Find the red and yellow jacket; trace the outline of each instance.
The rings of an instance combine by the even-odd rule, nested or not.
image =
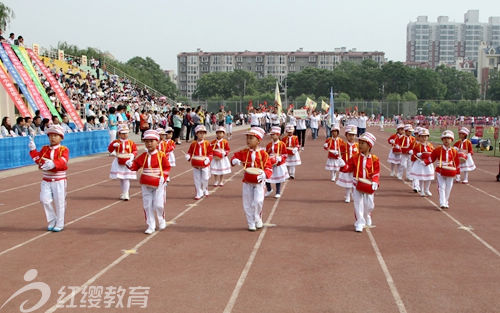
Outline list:
[[[416,142],[413,148],[413,153],[411,157],[411,161],[415,162],[418,158],[424,160],[430,157],[431,154],[434,149],[433,144],[429,143],[424,144],[419,142]],[[417,157],[417,153],[421,153],[425,155],[419,158]]]
[[[288,148],[289,147],[296,148],[294,147],[300,148],[300,144],[297,136],[292,135],[290,136],[287,135],[282,138],[281,141],[284,142],[286,147]]]
[[[328,146],[323,148],[328,151],[328,158],[337,159],[340,157],[341,157],[341,145],[342,147],[345,143],[342,139],[338,137],[336,138],[335,139],[330,137],[331,138],[326,139],[325,143],[328,144],[326,145]],[[339,154],[335,155],[329,151],[331,150],[335,150],[339,152],[337,153]]]
[[[274,165],[279,166],[285,163],[287,155],[287,151],[285,143],[279,140],[276,142],[271,142],[267,144],[266,148],[266,152],[270,155],[281,156],[281,161]]]
[[[67,178],[66,173],[67,168],[68,168],[67,164],[69,160],[69,150],[67,147],[60,145],[54,146],[43,146],[40,151],[34,150],[30,151],[30,155],[34,162],[40,167],[49,159],[53,161],[55,166],[53,169],[47,171],[43,170],[43,180],[48,181],[48,182],[62,180]]]
[[[460,140],[455,143],[454,146],[458,148],[459,150],[466,151],[466,153],[471,153],[469,154],[473,155],[473,147],[471,142],[469,139],[462,140]]]
[[[428,164],[438,161],[435,172],[442,174],[442,166],[455,167],[455,174],[451,173],[447,173],[447,175],[442,176],[454,176],[460,174],[460,167],[459,169],[460,162],[458,153],[455,148],[451,147],[446,149],[444,146],[440,146],[433,150],[429,159],[423,161]]]
[[[174,141],[171,139],[166,139],[168,140],[164,140],[160,141],[158,149],[159,150],[163,152],[168,156],[168,154],[174,150],[176,146]]]
[[[365,155],[361,153],[357,153],[352,156],[348,161],[346,165],[346,172],[352,172],[354,178],[365,178],[373,182],[379,184],[380,174],[380,163],[379,158],[375,155],[371,154]]]
[[[110,152],[116,151],[117,154],[128,154],[133,153],[131,154],[137,155],[137,149],[136,145],[132,140],[128,139],[125,140],[117,139],[111,142],[108,147],[108,152],[112,153]],[[112,146],[116,143],[120,143],[119,147],[116,147]]]
[[[133,171],[137,171],[143,167],[143,173],[140,175],[149,174],[161,174],[166,179],[168,178],[171,167],[169,162],[168,157],[165,153],[161,151],[155,150],[153,153],[145,152],[135,158],[132,165],[129,169]]]
[[[228,155],[230,151],[230,148],[229,143],[226,139],[222,139],[220,140],[216,139],[212,141],[211,140],[210,144],[212,148],[212,151],[218,149],[223,149],[226,153],[226,155]]]
[[[347,164],[349,159],[355,154],[359,153],[359,148],[358,143],[352,142],[354,143],[344,142],[343,143],[340,147],[341,156],[345,163]],[[346,166],[345,166],[340,169],[341,172],[347,172],[346,170]]]
[[[249,168],[253,167],[262,169],[268,179],[272,176],[272,166],[269,155],[265,150],[262,149],[252,150],[248,148],[242,150],[235,153],[231,159],[231,163],[232,165],[232,160],[237,159],[241,161],[244,168]],[[246,182],[244,177],[242,182]],[[254,158],[251,156],[254,155]]]
[[[409,154],[409,151],[414,147],[416,140],[415,138],[416,137],[403,135],[401,139],[400,137],[400,145],[403,154]]]
[[[201,156],[208,157],[211,161],[213,157],[213,151],[212,146],[207,140],[199,141],[198,142],[197,140],[192,142],[188,150],[187,155],[188,153],[191,157],[196,156]],[[209,164],[204,164],[202,167],[204,168],[210,166],[210,162]]]

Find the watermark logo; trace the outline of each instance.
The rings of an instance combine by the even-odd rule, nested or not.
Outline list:
[[[133,307],[138,308],[147,308],[150,287],[136,286],[136,287],[110,286],[92,286],[63,286],[58,289],[58,298],[56,308],[81,308],[96,309],[103,308],[128,309]],[[31,307],[26,308],[29,299],[22,302],[19,308],[21,313],[28,313],[33,312],[39,309],[47,303],[51,295],[51,289],[49,285],[43,282],[33,282],[23,287],[10,296],[0,308],[0,312],[13,299],[24,293],[32,290],[36,290],[40,292],[41,296],[37,303]],[[27,282],[32,282],[37,276],[39,272],[35,269],[30,269],[25,274],[23,279]]]

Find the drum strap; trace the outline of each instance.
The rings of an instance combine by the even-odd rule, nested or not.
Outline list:
[[[160,151],[157,151],[157,157],[159,165],[160,171],[160,177],[163,176],[162,162],[163,156],[160,159]],[[144,160],[143,165],[142,167],[144,168],[148,159],[151,156],[148,152]],[[151,166],[149,163],[149,167],[151,170]]]
[[[357,166],[356,171],[356,180],[358,180],[359,176],[359,171],[361,159],[361,152],[358,156]],[[370,174],[373,174],[373,165],[370,169]],[[366,167],[368,167],[368,158],[366,155],[365,158],[367,158],[367,162]],[[363,173],[365,169],[363,167]]]

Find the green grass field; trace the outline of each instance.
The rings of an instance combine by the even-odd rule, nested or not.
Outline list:
[[[434,144],[440,144],[441,140],[440,141],[440,137],[442,130],[438,128],[434,129],[430,129],[430,141]],[[474,153],[478,153],[489,156],[494,157],[500,157],[499,143],[497,141],[496,150],[488,151],[482,151],[474,147]],[[493,147],[495,147],[494,143],[495,141],[493,137],[493,130],[488,127],[484,129],[482,139],[490,139]],[[456,126],[451,128],[447,128],[454,132],[455,138],[454,142],[458,141],[458,131]],[[395,128],[384,128],[384,131],[390,134],[395,133]],[[474,136],[474,133],[471,133],[470,138]]]

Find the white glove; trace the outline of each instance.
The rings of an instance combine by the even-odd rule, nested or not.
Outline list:
[[[159,186],[161,186],[165,183],[165,179],[163,175],[160,177],[159,184]]]
[[[281,156],[276,156],[276,159],[277,163],[281,162],[282,160]]]
[[[207,156],[204,161],[204,164],[207,165],[210,163],[210,160]]]
[[[423,155],[421,154],[423,153],[419,152],[415,155],[419,158]]]
[[[410,155],[414,154],[413,153],[413,150],[411,150],[407,153]]]
[[[130,159],[125,162],[125,163],[127,167],[132,167],[133,163],[133,159]]]
[[[378,188],[378,183],[374,182],[372,182],[372,190],[376,191]]]
[[[35,150],[36,150],[36,146],[35,142],[31,139],[29,142],[28,146],[29,146],[30,151]]]
[[[222,157],[225,157],[227,155],[225,151],[222,151],[221,153]]]
[[[324,146],[324,148],[328,148],[328,143],[326,143],[322,146]]]
[[[120,144],[119,142],[115,142],[113,145],[113,147],[117,148],[121,145]]]
[[[296,146],[294,149],[293,147],[292,153],[295,154],[298,152],[298,148]]]
[[[186,160],[189,161],[191,159],[191,155],[190,154],[186,154],[184,155]]]
[[[54,162],[51,160],[47,160],[41,167],[42,170],[46,170],[47,171],[53,169],[55,166]]]
[[[236,158],[232,160],[232,164],[233,166],[240,165],[241,165],[242,162],[238,159]]]
[[[395,142],[394,138],[393,140],[392,138],[389,142],[392,144],[396,143]]]
[[[402,148],[398,145],[395,145],[396,150],[397,149],[398,149]]]
[[[261,173],[258,177],[258,181],[259,183],[264,181],[266,178],[266,177],[265,173]]]
[[[344,160],[342,159],[341,158],[339,164],[340,162],[339,166],[341,167],[344,167],[346,164]]]
[[[332,151],[332,154],[336,156],[340,154],[339,153],[337,150],[333,150],[335,151]]]

